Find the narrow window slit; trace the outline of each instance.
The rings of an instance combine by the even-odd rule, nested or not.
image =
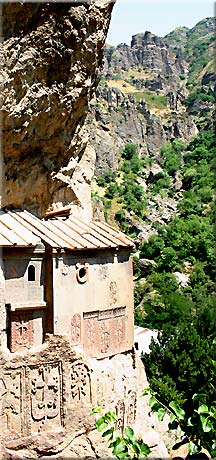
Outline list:
[[[35,267],[33,265],[29,265],[28,270],[28,281],[35,281]]]

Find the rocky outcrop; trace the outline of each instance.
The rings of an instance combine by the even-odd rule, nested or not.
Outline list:
[[[185,112],[176,113],[168,108],[164,117],[149,110],[147,105],[144,99],[136,100],[133,94],[124,94],[117,87],[110,88],[105,84],[99,86],[96,92],[96,98],[91,105],[91,111],[88,116],[88,123],[90,135],[90,143],[94,147],[96,154],[96,161],[95,174],[99,175],[109,170],[117,170],[118,166],[118,158],[119,150],[123,148],[126,143],[132,143],[137,145],[141,156],[149,156],[157,159],[162,145],[168,140],[176,138],[181,138],[187,141],[198,133],[195,123],[190,116]],[[173,100],[176,104],[176,99]]]
[[[105,57],[105,61],[103,73],[106,78],[112,77],[114,75],[125,76],[125,71],[135,68],[142,70],[141,69],[155,73],[156,78],[156,82],[150,84],[155,89],[159,89],[164,86],[166,87],[169,83],[171,78],[174,86],[175,86],[175,81],[181,73],[184,73],[184,66],[182,57],[180,54],[176,55],[168,45],[165,40],[147,31],[143,34],[139,34],[132,36],[131,45],[121,44],[116,47],[107,46]]]
[[[26,207],[43,215],[48,210],[57,209],[62,206],[72,206],[89,216],[91,212],[90,185],[95,159],[94,150],[89,146],[85,123],[89,103],[97,85],[103,56],[103,49],[113,6],[113,2],[101,0],[79,3],[3,3],[2,8],[3,41],[1,47],[1,98],[3,130],[2,135],[5,177],[3,187],[2,206]]]
[[[165,141],[180,138],[187,142],[198,133],[203,126],[203,118],[209,113],[208,129],[212,129],[213,96],[215,88],[215,75],[213,67],[213,58],[214,22],[213,18],[206,18],[191,29],[180,27],[171,32],[163,38],[158,37],[148,31],[132,36],[131,45],[120,44],[116,47],[107,45],[103,73],[103,78],[100,86],[96,93],[95,112],[91,142],[96,151],[96,175],[100,174],[108,170],[117,168],[117,157],[120,149],[128,142],[136,143],[141,156],[151,156],[157,159],[160,148]],[[197,96],[193,102],[193,91],[197,92]],[[196,81],[194,90],[190,87]]]

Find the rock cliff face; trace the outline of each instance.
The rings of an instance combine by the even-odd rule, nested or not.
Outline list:
[[[90,141],[95,150],[96,154],[95,174],[99,175],[109,170],[117,170],[118,166],[118,154],[120,149],[124,147],[126,143],[132,143],[137,145],[142,157],[148,156],[157,159],[161,147],[167,140],[171,140],[177,137],[187,140],[196,135],[198,131],[192,118],[183,110],[177,114],[175,110],[178,103],[178,96],[172,93],[167,96],[167,102],[171,105],[173,110],[151,111],[148,107],[144,99],[137,101],[133,94],[125,94],[117,88],[110,88],[105,84],[96,89],[96,99],[91,105],[91,111],[88,116],[88,123],[90,135]]]
[[[127,143],[133,143],[137,145],[141,157],[150,156],[157,160],[161,146],[168,140],[180,137],[186,141],[197,134],[198,130],[192,116],[188,113],[184,104],[186,97],[187,66],[180,50],[169,46],[168,39],[158,37],[149,32],[132,36],[131,45],[121,44],[116,47],[107,46],[103,71],[103,77],[96,91],[96,98],[92,104],[88,120],[90,135],[90,141],[96,152],[96,176],[111,169],[117,170],[118,164],[117,160],[119,151]]]
[[[92,113],[89,118],[89,123],[91,134],[91,143],[96,151],[96,174],[98,175],[112,169],[117,169],[117,161],[119,150],[129,142],[136,144],[140,155],[153,157],[157,162],[160,149],[165,141],[180,138],[186,142],[197,134],[203,125],[203,115],[209,114],[209,127],[213,108],[213,98],[215,83],[213,67],[213,18],[206,18],[190,30],[184,27],[177,28],[163,38],[156,36],[149,31],[132,36],[131,45],[120,44],[116,47],[107,45],[103,72],[103,76],[96,92],[96,99],[92,105]]]
[[[25,207],[36,211],[41,214],[61,206],[71,206],[90,215],[91,211],[90,194],[90,185],[95,158],[93,148],[88,145],[88,138],[85,127],[85,120],[89,104],[98,82],[100,69],[102,62],[104,44],[110,20],[113,4],[108,1],[98,0],[86,2],[52,4],[40,3],[8,3],[2,5],[3,27],[3,42],[1,46],[1,80],[2,86],[1,95],[3,131],[2,135],[5,179],[3,186],[2,206]]]
[[[152,73],[155,73],[155,77],[162,82],[162,84],[166,86],[172,78],[172,85],[175,84],[175,80],[184,70],[183,60],[181,54],[175,55],[172,50],[168,45],[166,41],[147,31],[143,34],[139,34],[132,36],[131,45],[121,44],[116,47],[112,47],[108,46],[106,52],[103,74],[108,78],[116,74],[124,77],[126,71],[133,68],[141,68]]]

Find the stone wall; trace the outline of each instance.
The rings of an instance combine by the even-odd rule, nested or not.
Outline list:
[[[8,250],[4,249],[2,254],[4,263],[5,283],[5,303],[10,303],[13,309],[17,306],[21,307],[30,306],[30,305],[38,307],[44,303],[44,249],[39,250],[35,249],[36,250],[15,249],[11,248]],[[29,280],[29,268],[34,268],[35,280]]]
[[[82,344],[86,352],[92,356],[106,356],[132,349],[133,343],[133,287],[132,260],[129,251],[121,250],[117,251],[111,250],[102,251],[96,250],[93,255],[83,253],[71,254],[67,253],[62,256],[56,255],[53,261],[53,294],[54,334],[67,334],[73,344]],[[86,274],[80,280],[78,277],[81,270]]]
[[[160,452],[161,458],[166,457],[167,453],[165,446],[157,434],[152,431],[151,422],[148,414],[149,410],[146,399],[140,397],[143,388],[147,386],[147,382],[143,366],[135,354],[130,352],[101,360],[89,359],[80,351],[71,348],[67,340],[59,336],[48,336],[40,351],[11,354],[7,353],[1,354],[0,396],[1,400],[0,417],[1,429],[2,451],[4,458],[38,458],[45,454],[51,458],[69,458],[86,456],[103,457],[109,456],[106,443],[94,428],[95,418],[89,414],[92,408],[99,405],[106,411],[110,409],[115,410],[119,418],[117,426],[120,431],[127,425],[135,426],[136,433],[148,438],[149,442],[156,445],[151,453],[154,458]]]

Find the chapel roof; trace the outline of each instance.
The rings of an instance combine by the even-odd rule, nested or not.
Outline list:
[[[74,250],[99,249],[134,247],[133,240],[115,228],[106,223],[93,220],[87,223],[72,215],[66,218],[56,216],[47,220],[38,218],[38,217],[26,210],[0,210],[0,246],[9,247],[13,246],[24,247],[35,246],[41,242],[49,245],[50,247],[55,248]]]

